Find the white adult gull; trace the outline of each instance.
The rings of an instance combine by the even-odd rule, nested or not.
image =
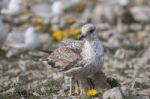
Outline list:
[[[7,8],[3,8],[1,11],[2,14],[13,16],[14,15],[18,15],[22,13],[23,13],[23,5],[21,4],[21,0],[10,0],[10,1]]]
[[[14,52],[15,50],[15,54],[18,54],[19,50],[32,50],[37,49],[40,45],[41,44],[40,40],[39,35],[33,27],[29,27],[25,32],[19,32],[13,31],[11,34],[10,32],[5,43],[5,45],[10,49],[10,53],[12,48]],[[7,57],[13,56],[10,54],[14,54],[12,53],[7,55],[9,56]]]
[[[87,83],[88,85],[87,78],[91,77],[101,70],[101,68],[104,62],[104,56],[103,47],[97,35],[96,28],[93,24],[87,24],[82,27],[81,39],[84,39],[80,41],[75,40],[77,41],[69,40],[63,41],[63,45],[54,50],[49,56],[47,60],[49,65],[50,65],[54,68],[57,68],[59,72],[61,72],[65,74],[63,75],[70,77],[75,80],[78,80],[81,86],[82,87],[84,88],[88,86],[89,85],[85,86],[85,83]],[[70,90],[70,95],[71,93],[71,89]],[[82,83],[84,80],[84,84]],[[69,87],[71,88],[71,86]]]
[[[66,0],[57,0],[55,1],[51,4],[49,4],[45,3],[36,5],[31,8],[32,11],[36,16],[44,18],[50,18],[55,16],[59,16],[63,14],[64,13],[66,9],[70,9],[72,7],[76,7],[76,5],[79,5],[80,1],[81,0],[68,0],[70,1]]]

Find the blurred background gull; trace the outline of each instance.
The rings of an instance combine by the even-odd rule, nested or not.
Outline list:
[[[19,51],[33,50],[38,48],[38,46],[39,48],[41,43],[40,40],[39,35],[33,27],[30,27],[24,32],[13,31],[11,34],[10,32],[5,43],[7,47],[8,45],[9,49],[8,47],[9,51],[7,55],[7,57],[9,57],[17,55],[20,53]]]
[[[22,13],[23,13],[23,7],[21,3],[21,0],[10,0],[8,5],[9,6],[2,8],[1,13],[5,15],[13,15],[11,16],[15,15],[18,15]]]
[[[49,18],[55,16],[57,16],[63,14],[65,10],[70,8],[74,6],[74,7],[80,3],[80,0],[68,0],[70,1],[62,0],[60,1],[58,0],[54,1],[53,3],[49,4],[45,3],[44,5],[44,3],[42,4],[36,5],[32,7],[32,11],[36,16],[44,18]]]

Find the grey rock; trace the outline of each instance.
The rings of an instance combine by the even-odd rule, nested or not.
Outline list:
[[[72,97],[64,96],[53,96],[53,99],[79,99],[79,97],[71,96]]]
[[[102,0],[102,4],[103,3],[107,5],[119,5],[124,6],[129,4],[130,2],[130,0]]]
[[[28,75],[21,75],[17,77],[17,82],[21,84],[26,84],[29,80]]]
[[[36,96],[38,96],[40,95],[36,92],[31,93]]]
[[[98,5],[94,8],[94,12],[92,13],[94,13],[93,17],[93,21],[96,23],[99,22],[103,22],[106,23],[104,22],[108,23],[106,22],[110,23],[114,23],[115,17],[115,13],[113,7],[100,5]],[[98,17],[95,17],[96,16]]]
[[[148,96],[134,96],[133,99],[150,99],[150,97]]]
[[[110,37],[108,41],[103,43],[106,48],[113,50],[115,50],[121,47],[121,44],[120,39],[123,37],[120,35],[115,35],[111,37]]]
[[[134,31],[138,31],[142,30],[142,25],[140,24],[131,24],[129,28]]]
[[[150,47],[146,49],[143,54],[140,58],[137,58],[137,62],[136,63],[139,67],[143,67],[143,66],[147,68],[148,70],[149,67],[150,55],[149,56],[150,52]]]
[[[98,34],[99,36],[106,40],[107,40],[111,37],[115,35],[116,32],[112,31],[114,30],[106,30],[108,31],[104,31]]]
[[[126,97],[131,97],[131,93],[130,95],[131,92],[128,87],[122,86],[124,87],[116,87],[107,91],[103,94],[103,98],[106,99],[126,99]]]
[[[136,20],[141,22],[145,22],[150,21],[150,7],[148,6],[136,6],[132,8],[131,7],[131,12],[133,15],[135,19]]]
[[[141,92],[137,95],[134,95],[132,91],[129,87],[123,86],[121,87],[116,87],[105,92],[104,91],[103,98],[104,99],[150,99],[149,92],[149,90],[145,90],[144,92],[145,93]],[[145,94],[146,93],[148,94]]]
[[[150,98],[150,87],[149,89],[145,89],[140,91],[139,92],[140,95],[149,96]]]
[[[124,49],[120,48],[122,49],[118,49],[115,54],[115,57],[119,59],[124,59],[122,60],[126,59],[126,60],[131,58],[135,53],[135,51],[128,50],[128,51]]]
[[[150,25],[146,25],[144,28],[145,31],[150,32]]]

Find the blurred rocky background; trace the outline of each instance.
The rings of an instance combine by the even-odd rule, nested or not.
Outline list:
[[[53,98],[58,99],[79,99],[79,97],[84,99],[88,99],[88,98],[76,95],[68,97],[68,89],[64,87],[63,83],[63,78],[61,74],[57,74],[47,65],[40,60],[41,59],[48,56],[48,52],[56,48],[60,41],[66,38],[78,39],[80,35],[80,30],[81,26],[87,23],[93,23],[97,27],[98,35],[103,44],[105,48],[105,62],[103,68],[103,70],[107,76],[112,89],[106,90],[102,92],[103,99],[150,99],[150,0],[0,0],[0,99],[42,99],[40,98],[49,99]]]

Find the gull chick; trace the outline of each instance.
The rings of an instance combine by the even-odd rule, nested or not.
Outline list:
[[[5,30],[4,24],[3,23],[1,19],[0,20],[0,48],[6,39],[8,34]]]
[[[23,7],[21,3],[21,0],[10,0],[10,1],[7,8],[3,8],[1,11],[2,14],[9,15],[13,15],[11,16],[15,15],[18,15],[22,13],[23,13]]]
[[[79,80],[79,82],[81,82],[81,85],[84,89],[84,86],[88,87],[88,85],[86,85],[85,84],[86,83],[88,84],[87,79],[88,78],[94,75],[98,72],[101,71],[101,68],[104,62],[104,56],[103,47],[97,35],[96,28],[93,24],[87,24],[82,27],[81,39],[83,40],[79,41],[67,40],[62,42],[63,45],[54,50],[50,55],[47,60],[49,65],[50,65],[54,68],[57,68],[59,71],[60,72],[64,73],[66,77],[67,76],[70,77],[75,80]],[[84,82],[84,84],[83,84],[82,82]],[[71,88],[71,86],[69,87]],[[69,90],[71,91],[71,89]],[[71,92],[69,93],[71,94]]]
[[[9,48],[14,50],[11,51],[10,49],[10,54],[8,51],[8,57],[14,56],[13,55],[13,51],[14,53],[14,54],[18,54],[19,52],[19,50],[33,50],[38,48],[38,46],[39,48],[41,43],[40,40],[39,35],[33,27],[29,27],[26,31],[21,33],[19,32],[15,32],[9,33],[8,37],[5,43],[8,48],[9,46]]]

